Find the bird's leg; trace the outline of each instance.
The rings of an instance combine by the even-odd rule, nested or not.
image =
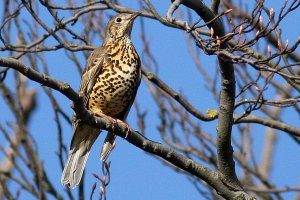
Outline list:
[[[112,121],[112,129],[114,129],[116,123],[117,124],[119,123],[126,127],[125,130],[126,128],[125,133],[126,131],[125,135],[125,139],[127,139],[128,135],[131,130],[130,126],[125,122],[121,120],[117,119],[114,118],[104,114],[102,111],[96,110],[96,111],[94,110],[93,112],[96,116],[101,117],[105,117],[109,118],[110,121]]]
[[[115,125],[117,122],[118,121],[114,118],[107,115],[106,115],[100,111],[96,111],[96,112],[93,111],[96,116],[101,117],[105,117],[109,119],[110,122],[111,120],[112,124],[112,129],[114,129]]]

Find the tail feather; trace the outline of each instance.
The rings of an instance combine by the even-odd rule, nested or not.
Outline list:
[[[75,128],[73,137],[70,151],[67,162],[63,171],[61,181],[63,185],[66,185],[71,188],[75,188],[80,182],[85,166],[86,162],[88,158],[91,147],[98,136],[100,131],[100,130],[94,128],[87,125],[79,125]]]
[[[81,149],[78,149],[78,150],[74,152],[70,152],[66,167],[64,169],[61,181],[63,183],[61,184],[67,185],[72,189],[76,187],[80,182],[85,166],[87,159],[89,155],[89,152],[83,153],[82,154]]]
[[[100,159],[103,161],[105,161],[106,160],[113,149],[114,148],[114,144],[116,137],[115,133],[109,132],[108,133],[104,141],[104,142],[101,153]]]

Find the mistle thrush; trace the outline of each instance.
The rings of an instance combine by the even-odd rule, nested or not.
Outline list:
[[[131,32],[134,20],[139,14],[134,14],[122,13],[112,18],[109,22],[106,28],[106,35],[102,46],[96,49],[89,57],[82,76],[80,92],[83,95],[84,105],[96,115],[104,114],[117,119],[125,120],[135,98],[137,90],[139,86],[141,78],[140,59],[130,39]],[[75,119],[73,123],[73,136],[67,163],[63,171],[61,182],[71,188],[76,187],[80,182],[91,147],[98,136],[101,130],[85,124]],[[113,148],[113,144],[116,137],[114,133],[109,132],[105,139],[101,154],[101,160],[105,160]]]

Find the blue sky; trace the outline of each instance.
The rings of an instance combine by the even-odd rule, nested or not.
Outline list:
[[[111,182],[107,189],[107,196],[109,200],[120,199],[145,199],[171,199],[175,200],[186,199],[199,199],[200,195],[184,175],[176,172],[163,164],[152,156],[131,145],[123,139],[117,138],[117,145],[109,159],[111,163]],[[158,22],[150,19],[145,19],[145,23],[147,34],[151,40],[151,49],[154,53],[160,68],[158,76],[177,91],[183,91],[188,100],[204,113],[207,109],[217,109],[217,104],[212,100],[213,96],[206,92],[205,84],[196,68],[188,51],[183,31],[166,27]],[[54,121],[54,115],[49,100],[38,84],[30,82],[30,86],[39,89],[38,99],[40,103],[30,123],[30,129],[39,146],[39,154],[52,181],[61,192],[63,188],[60,184],[61,171],[58,165],[58,160],[55,154],[58,148],[57,139],[57,132]],[[278,132],[278,152],[276,152],[275,165],[277,166],[272,175],[272,180],[284,187],[287,183],[299,184],[299,171],[298,169],[300,158],[296,144],[284,133]],[[77,90],[79,86],[80,78],[73,63],[66,58],[62,50],[58,52],[48,52],[46,59],[49,67],[50,75],[57,79],[70,83],[73,88]],[[143,80],[137,95],[137,100],[143,110],[147,110],[148,114],[146,119],[147,123],[145,134],[149,139],[161,142],[160,135],[156,127],[159,121],[158,111],[150,94]],[[101,164],[99,160],[99,154],[105,133],[104,131],[94,145],[86,166],[86,196],[88,197],[93,183],[97,180],[90,174],[94,172],[101,172]],[[292,42],[299,37],[300,29],[300,22],[293,19],[300,19],[300,12],[295,12],[282,23],[283,35],[284,40],[288,39]],[[264,127],[256,125],[254,136],[255,152],[260,155],[263,138]],[[137,18],[133,29],[132,38],[138,52],[142,52],[143,48],[140,39],[140,22]],[[202,53],[200,59],[211,74],[215,73],[216,65],[215,56],[210,57]],[[70,106],[71,102],[59,93],[53,91],[63,109],[71,116],[72,112]],[[169,1],[157,1],[152,1],[161,16],[165,16],[169,5]],[[62,118],[63,126],[64,141],[69,146],[71,139],[71,128]],[[216,121],[207,123],[199,122],[200,127],[215,136]],[[0,113],[8,113],[0,116],[0,123],[13,119],[10,112],[5,107],[1,106]],[[137,130],[135,110],[131,110],[127,121],[132,127]],[[299,126],[299,116],[291,116],[285,115],[286,121]],[[270,0],[265,3],[277,11],[280,5]],[[121,3],[133,8],[138,8],[137,4],[133,5],[132,1],[126,0]],[[12,71],[10,71],[6,80],[7,84],[12,81]],[[293,196],[292,192],[284,197],[289,198]],[[85,66],[85,61],[81,59],[81,65]],[[0,106],[4,103],[0,98]],[[110,10],[106,13],[115,13]],[[281,171],[285,171],[284,177]],[[99,44],[92,44],[99,47]],[[233,130],[234,135],[237,129]]]

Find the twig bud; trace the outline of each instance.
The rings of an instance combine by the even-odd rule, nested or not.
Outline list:
[[[286,40],[285,46],[284,49],[286,50],[288,48],[289,40]]]
[[[102,180],[101,179],[96,173],[92,173],[94,177],[98,179],[98,180]]]
[[[224,14],[226,14],[230,13],[233,9],[229,9],[225,11]]]
[[[243,26],[241,25],[238,32],[239,36],[241,34],[243,30]]]
[[[214,35],[214,30],[211,26],[210,31],[210,36],[213,37]]]
[[[278,38],[277,44],[279,52],[280,51],[282,50],[282,44],[280,40]]]
[[[105,189],[102,185],[100,188],[102,194],[105,194]]]
[[[267,51],[270,56],[272,54],[272,50],[270,46],[268,44],[267,49]]]
[[[263,28],[263,17],[261,15],[259,18],[259,26],[262,31]]]
[[[274,9],[272,7],[269,12],[270,21],[271,20],[275,19],[274,18],[275,12],[274,14]]]
[[[260,33],[260,31],[258,30],[255,35],[258,36]]]
[[[220,46],[221,44],[221,42],[218,36],[216,36],[217,40],[217,45]]]

